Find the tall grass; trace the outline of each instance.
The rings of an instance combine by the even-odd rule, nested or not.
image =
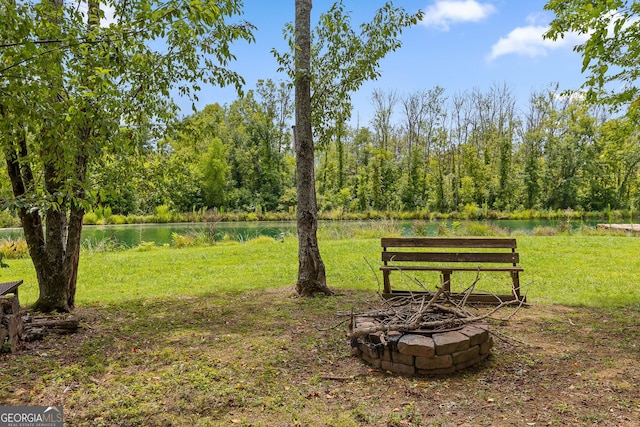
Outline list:
[[[348,239],[360,239],[373,238],[383,236],[401,236],[401,230],[395,220],[384,219],[372,220],[364,222],[355,221],[350,223],[324,223],[320,225],[318,232],[319,239],[333,240]]]
[[[22,237],[17,239],[0,239],[0,254],[6,259],[15,259],[24,258],[28,256],[28,249],[26,241]]]

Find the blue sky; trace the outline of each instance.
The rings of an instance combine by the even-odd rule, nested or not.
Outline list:
[[[493,85],[508,84],[522,109],[526,105],[530,94],[557,82],[562,90],[577,90],[584,79],[581,73],[581,57],[571,49],[581,39],[571,35],[558,42],[543,40],[542,36],[553,16],[542,9],[547,1],[538,0],[398,0],[394,3],[410,11],[424,10],[425,16],[420,24],[405,31],[402,36],[403,46],[398,50],[389,54],[381,63],[382,76],[378,80],[366,83],[360,91],[353,96],[354,118],[359,115],[360,125],[367,126],[372,115],[371,94],[374,89],[393,90],[402,95],[439,86],[444,87],[446,96],[476,89],[486,91]],[[253,89],[258,80],[270,78],[277,82],[287,77],[276,72],[277,64],[270,49],[287,50],[282,31],[285,23],[294,21],[294,0],[244,0],[244,19],[258,27],[255,32],[256,42],[251,44],[238,43],[234,51],[238,59],[229,66],[246,79],[246,89]],[[377,9],[384,4],[385,0],[344,0],[345,7],[352,12],[352,24],[370,20]],[[198,109],[212,103],[228,104],[238,98],[232,88],[206,88],[199,94]],[[332,5],[334,0],[313,0],[312,25],[316,23],[319,15]],[[190,101],[180,99],[179,104],[185,114],[191,114]]]

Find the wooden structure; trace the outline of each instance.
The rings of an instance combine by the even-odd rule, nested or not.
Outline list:
[[[522,301],[526,300],[520,293],[519,273],[525,270],[517,265],[519,261],[519,255],[516,251],[516,239],[508,238],[381,238],[383,266],[379,267],[383,271],[384,293],[384,298],[409,293],[409,291],[392,291],[390,277],[392,272],[415,271],[439,271],[441,275],[441,284],[450,295],[455,298],[457,294],[451,294],[451,276],[454,271],[485,272],[506,272],[510,274],[512,283],[512,294],[497,294],[499,295],[471,293],[467,298],[467,302],[494,303],[516,300]]]
[[[23,279],[18,281],[0,283],[0,296],[4,295],[13,294],[17,297],[18,295],[18,287],[23,283]]]
[[[79,318],[66,315],[43,316],[33,317],[25,313],[21,313],[21,309],[18,297],[18,287],[24,282],[20,279],[19,281],[0,283],[0,351],[9,349],[14,353],[18,351],[23,347],[22,343],[41,339],[48,333],[63,334],[76,333],[79,327]],[[7,348],[4,348],[6,343]]]
[[[20,311],[20,306],[18,296],[18,287],[24,282],[20,279],[19,281],[0,283],[0,350],[5,343],[9,343],[12,352],[15,352],[19,349],[19,345],[22,340],[23,330],[24,326]]]
[[[602,230],[624,232],[628,234],[633,234],[635,235],[640,234],[640,224],[597,224],[597,229]]]

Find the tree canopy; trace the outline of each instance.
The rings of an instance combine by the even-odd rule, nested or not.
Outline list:
[[[589,101],[598,101],[609,104],[615,108],[631,107],[631,112],[636,113],[640,104],[639,88],[637,82],[640,75],[640,63],[638,59],[640,52],[640,5],[637,1],[621,0],[595,1],[587,0],[550,0],[544,8],[555,13],[555,18],[551,21],[550,28],[544,37],[555,40],[565,37],[574,32],[585,41],[575,46],[574,50],[582,55],[583,59],[582,71],[587,73],[584,86]]]
[[[124,151],[142,148],[142,143],[151,141],[174,117],[177,109],[171,97],[176,93],[193,97],[201,84],[242,85],[243,79],[227,67],[234,57],[230,49],[236,40],[253,41],[251,24],[233,21],[241,11],[241,2],[235,0],[215,1],[121,2],[108,0],[66,3],[60,0],[16,2],[4,0],[0,4],[0,102],[0,144],[13,190],[13,197],[3,203],[18,210],[40,286],[40,296],[35,305],[35,309],[68,311],[73,308],[83,213],[101,196],[95,189],[113,182],[95,182],[92,174],[99,162]],[[108,9],[114,15],[106,20]]]
[[[351,97],[365,82],[375,80],[380,76],[380,61],[390,53],[401,47],[401,37],[403,30],[417,23],[422,16],[422,11],[411,14],[403,8],[394,6],[392,2],[387,2],[375,12],[371,21],[360,24],[358,34],[354,29],[349,12],[342,1],[337,1],[327,11],[322,13],[311,34],[311,91],[312,123],[315,137],[320,145],[324,144],[339,132],[344,123],[350,119],[352,111]],[[285,36],[290,48],[289,52],[272,51],[280,66],[280,71],[285,71],[293,82],[296,77],[294,55],[296,48],[294,41],[294,26],[290,23],[285,26]]]

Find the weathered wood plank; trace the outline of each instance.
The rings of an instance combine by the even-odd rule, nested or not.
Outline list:
[[[508,248],[513,249],[517,248],[516,239],[510,238],[381,238],[381,246],[386,248],[393,247],[411,247],[452,248],[456,247],[461,248]]]
[[[20,311],[20,306],[18,296],[14,294],[12,295],[0,295],[0,305],[2,308],[2,314],[18,314]]]
[[[404,252],[386,251],[382,253],[382,261],[392,262],[432,262],[447,263],[451,262],[460,263],[506,263],[513,264],[519,262],[519,254],[514,252],[493,253],[471,252]]]
[[[640,224],[596,224],[598,229],[614,231],[623,231],[629,233],[633,233],[635,234],[640,233]]]
[[[485,294],[471,294],[466,297],[466,302],[486,304],[498,304],[502,302],[513,301],[519,301],[526,302],[526,298],[510,294],[501,294],[497,295]],[[387,299],[400,296],[412,296],[414,297],[423,294],[431,295],[430,293],[418,291],[414,292],[402,291],[393,291],[391,292],[382,294],[383,298]],[[450,298],[455,301],[463,298],[464,294],[451,294]]]
[[[0,326],[0,349],[2,348],[7,339],[8,335],[8,330],[5,326],[1,325]]]
[[[396,270],[401,271],[470,271],[481,271],[504,272],[524,272],[524,267],[502,267],[468,266],[426,266],[404,265],[389,265],[387,266],[381,266],[379,270],[386,271],[392,271]]]
[[[78,318],[66,318],[62,319],[50,317],[43,318],[34,318],[26,324],[28,330],[41,329],[45,332],[51,332],[59,334],[67,334],[76,332],[78,330],[80,319]]]
[[[391,291],[390,275],[392,271],[440,271],[442,284],[449,293],[452,271],[482,271],[507,272],[511,274],[513,294],[505,295],[495,295],[471,294],[467,300],[471,302],[492,303],[498,303],[502,301],[519,300],[525,301],[520,294],[519,273],[525,270],[517,265],[519,261],[519,254],[515,251],[517,246],[516,239],[510,238],[381,238],[382,249],[381,258],[385,264],[379,268],[383,271],[384,287],[384,295],[396,295],[397,291]],[[505,249],[505,251],[488,251],[484,249]],[[433,265],[415,265],[418,263],[430,263]],[[510,264],[510,266],[498,266],[494,264]]]
[[[19,280],[17,281],[0,283],[0,295],[4,295],[10,293],[17,293],[17,287],[23,283],[23,280]]]
[[[19,345],[21,341],[22,332],[23,328],[21,315],[17,314],[13,314],[8,316],[8,331],[9,339],[11,343],[11,352],[14,353],[19,350]]]

